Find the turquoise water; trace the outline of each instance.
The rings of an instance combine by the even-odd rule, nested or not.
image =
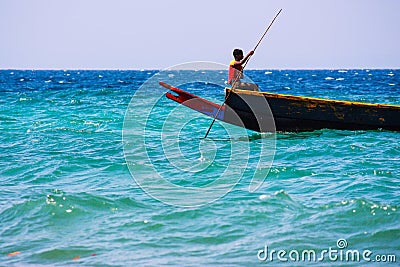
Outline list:
[[[164,98],[152,98],[165,91],[159,86],[141,96],[137,91],[149,77],[157,81],[166,77],[154,75],[158,71],[31,71],[1,70],[0,75],[0,180],[0,266],[50,265],[63,266],[194,266],[315,265],[375,266],[380,255],[388,262],[391,254],[400,262],[400,252],[400,154],[399,133],[387,131],[348,131],[326,130],[304,133],[260,134],[217,123],[212,129],[208,140],[201,140],[212,120]],[[400,104],[400,70],[318,70],[299,71],[254,70],[246,73],[265,91],[289,94],[380,103]],[[194,209],[169,205],[154,198],[137,184],[138,180],[157,188],[152,171],[180,187],[202,188],[216,180],[226,170],[227,177],[237,180],[229,191]],[[361,257],[360,262],[326,258],[322,261],[289,260],[289,251],[315,250],[318,258],[323,250],[339,249],[337,241],[344,238],[348,245],[341,250],[371,251],[369,263]],[[223,100],[222,86],[195,82],[181,87],[193,93],[216,102]],[[123,137],[124,120],[130,106],[139,117],[129,126],[133,134]],[[249,192],[249,181],[257,170],[267,178],[255,192]],[[261,262],[265,245],[270,250],[287,250],[286,262],[281,262],[275,254]],[[189,201],[184,192],[159,189],[170,198]],[[219,77],[222,84],[226,73],[219,71],[203,72],[205,79]],[[138,111],[146,109],[148,99],[155,103],[145,122]],[[168,73],[171,83],[178,75],[193,75],[176,71]],[[207,197],[205,192],[190,197],[199,201]],[[262,155],[260,147],[266,144],[267,152]],[[137,140],[144,140],[146,151],[139,149],[143,145]],[[132,156],[132,162],[124,160],[127,154]],[[389,267],[397,264],[385,262]]]

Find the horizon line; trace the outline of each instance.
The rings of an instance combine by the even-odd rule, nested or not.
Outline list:
[[[206,70],[225,71],[229,70],[225,68],[217,69],[179,69],[157,68],[99,68],[0,68],[0,71],[167,71],[186,70],[201,71]],[[244,71],[255,70],[277,71],[290,70],[400,70],[400,67],[376,67],[368,68],[364,67],[354,68],[323,68],[320,67],[316,68],[249,68]]]

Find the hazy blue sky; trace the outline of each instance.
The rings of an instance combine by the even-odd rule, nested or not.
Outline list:
[[[400,68],[400,0],[257,0],[201,0],[195,1],[173,0],[108,0],[0,0],[0,68],[55,69],[159,69],[189,61],[211,61],[228,64],[231,59],[233,48],[239,47],[247,51],[253,48],[258,39],[279,9],[283,7],[283,11],[258,49],[249,64],[247,68],[269,69],[302,68]]]

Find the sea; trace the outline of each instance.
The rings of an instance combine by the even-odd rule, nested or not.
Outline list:
[[[400,256],[400,133],[382,130],[366,131],[320,130],[309,132],[257,133],[217,121],[213,125],[208,136],[204,137],[213,119],[166,98],[167,89],[158,84],[161,80],[218,104],[223,102],[227,70],[0,70],[0,266],[326,266],[399,266]],[[335,70],[246,70],[246,74],[263,91],[320,98],[400,105],[400,69],[339,69]]]

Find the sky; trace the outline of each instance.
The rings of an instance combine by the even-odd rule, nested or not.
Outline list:
[[[199,0],[195,1],[171,0],[0,0],[0,69],[162,69],[178,64],[194,61],[208,61],[226,64],[232,59],[232,49],[240,48],[247,52],[254,47],[264,31],[281,7],[283,10],[247,65],[247,69],[347,69],[400,68],[400,0],[248,0],[244,1],[232,0]]]

